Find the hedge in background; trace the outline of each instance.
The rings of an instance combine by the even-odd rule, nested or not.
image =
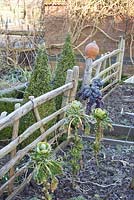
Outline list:
[[[44,47],[40,47],[38,51],[35,63],[35,67],[33,72],[31,78],[30,82],[25,92],[24,97],[24,103],[25,103],[29,100],[29,96],[34,96],[35,98],[48,92],[52,90],[51,81],[51,73],[50,68],[48,64],[48,59],[46,53],[46,51]],[[39,112],[41,119],[49,115],[55,111],[55,104],[54,100],[51,100],[38,107]],[[36,122],[36,120],[33,114],[33,112],[30,112],[24,117],[22,121],[23,131],[27,128],[32,124]],[[53,121],[51,121],[47,124],[44,127],[46,131],[51,126],[54,124],[54,119]],[[32,139],[32,141],[40,134],[38,130],[35,135],[35,132],[31,137],[30,142]]]
[[[70,35],[68,35],[65,42],[61,56],[59,60],[58,61],[55,72],[54,85],[54,89],[55,89],[65,84],[65,83],[67,72],[68,69],[72,69],[75,64],[75,57],[72,47]],[[62,95],[61,95],[56,98],[56,108],[57,110],[61,108],[62,100]]]

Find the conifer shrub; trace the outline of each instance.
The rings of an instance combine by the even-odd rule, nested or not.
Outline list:
[[[71,39],[70,35],[67,35],[63,49],[63,50],[57,64],[55,72],[54,85],[54,89],[55,89],[65,84],[67,72],[68,69],[72,69],[75,64],[75,56],[72,48]],[[56,97],[56,108],[57,110],[61,108],[62,100],[62,95],[58,95],[60,96]]]
[[[35,66],[32,74],[30,82],[25,92],[24,97],[24,103],[25,103],[29,100],[29,96],[34,96],[35,98],[48,92],[52,90],[51,79],[51,71],[48,63],[48,59],[46,53],[46,51],[44,47],[40,47],[38,50],[37,55],[35,62]],[[55,104],[54,99],[53,99],[49,101],[40,106],[38,106],[38,109],[41,119],[52,114],[55,110]],[[35,117],[32,111],[27,114],[27,115],[23,117],[22,121],[22,125],[21,132],[23,131],[30,126],[30,125],[35,123],[36,121]],[[44,125],[45,130],[46,130],[51,127],[54,123],[55,119]],[[30,138],[29,142],[33,141],[40,133],[40,131],[36,131]]]

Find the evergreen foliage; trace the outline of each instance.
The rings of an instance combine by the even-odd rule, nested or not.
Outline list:
[[[46,51],[44,47],[40,47],[38,51],[35,63],[35,67],[31,76],[31,79],[29,84],[25,92],[24,97],[24,103],[25,103],[29,100],[29,96],[34,96],[35,98],[48,92],[52,90],[51,79],[51,73],[50,68],[48,64],[48,59],[46,53]],[[41,119],[49,115],[55,111],[55,104],[54,100],[51,100],[38,107],[39,112]],[[24,129],[23,131],[32,124],[36,122],[35,117],[34,117],[32,112],[30,112],[25,116],[24,117],[22,122],[23,126],[22,128]],[[45,130],[46,130],[51,127],[54,123],[54,120],[50,122],[44,126]],[[32,140],[35,138],[40,134],[38,133],[39,134],[34,134],[33,133],[34,137],[32,135]]]
[[[57,66],[55,71],[54,88],[55,89],[65,84],[66,77],[67,73],[67,70],[73,68],[73,67],[75,64],[75,57],[72,47],[70,35],[69,34],[66,38],[66,39],[63,49],[61,56],[58,61]],[[62,95],[61,95],[56,98],[56,108],[57,110],[61,108],[62,100]]]
[[[0,113],[4,112],[5,110],[7,113],[7,115],[14,111],[14,109],[15,103],[13,102],[0,102]],[[12,135],[12,128],[13,127],[9,126],[0,131],[0,140],[3,140],[10,139]],[[2,95],[0,95],[0,97],[5,98],[19,98],[17,97],[21,94],[17,94],[16,91],[12,91],[14,92],[8,94]]]
[[[31,78],[29,85],[26,90],[24,97],[24,101],[27,101],[29,96],[31,95],[35,97],[37,97],[49,91],[51,91],[52,87],[51,86],[51,73],[50,68],[48,64],[48,59],[46,53],[46,51],[44,47],[40,47],[38,51],[35,63],[35,67],[33,72]]]

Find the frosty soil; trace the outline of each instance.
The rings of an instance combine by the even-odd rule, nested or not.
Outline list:
[[[70,144],[65,151],[61,151],[60,155],[64,157],[64,173],[62,177],[59,177],[59,184],[57,189],[54,193],[53,198],[55,200],[68,200],[73,197],[83,196],[85,199],[94,200],[116,200],[120,199],[127,200],[134,200],[134,190],[130,189],[131,174],[133,166],[134,160],[133,154],[134,152],[134,146],[129,146],[111,145],[107,144],[103,145],[98,157],[99,166],[97,166],[92,149],[92,143],[86,141],[84,142],[83,159],[84,166],[80,171],[75,180],[76,185],[74,190],[72,187],[70,168],[68,165],[68,160],[69,158],[68,151],[70,148]],[[21,199],[21,200],[25,199],[30,200],[33,196],[41,199],[41,188],[34,184],[30,184],[22,193],[15,198],[15,200]]]
[[[111,118],[114,123],[119,124],[125,125],[134,126],[134,116],[124,115],[121,114],[121,112],[122,108],[123,108],[125,112],[130,112],[130,113],[134,112],[134,85],[130,84],[121,84],[123,85],[118,85],[114,91],[105,99],[105,108],[109,113],[110,118]]]

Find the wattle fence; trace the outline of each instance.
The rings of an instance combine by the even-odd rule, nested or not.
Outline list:
[[[31,180],[33,173],[27,174],[28,163],[24,163],[24,165],[19,168],[19,164],[26,155],[36,146],[38,142],[45,140],[47,136],[61,127],[62,127],[65,121],[64,115],[65,111],[69,108],[70,104],[75,98],[78,84],[79,76],[79,66],[74,66],[73,70],[68,70],[65,85],[62,86],[56,89],[36,98],[31,96],[28,102],[21,106],[20,107],[20,103],[15,104],[15,109],[13,112],[6,116],[6,112],[1,113],[0,120],[0,131],[5,129],[7,127],[12,127],[12,141],[7,145],[0,150],[0,162],[5,156],[9,155],[8,161],[1,167],[0,172],[0,179],[2,180],[4,176],[8,176],[7,182],[6,180],[3,184],[1,180],[0,187],[0,196],[2,196],[4,192],[8,193],[8,197],[4,200],[10,200],[25,187],[24,186]],[[106,83],[102,90],[102,91],[106,91],[114,85],[121,80],[122,68],[125,43],[124,38],[121,38],[118,49],[103,56],[97,60],[93,62],[91,59],[87,59],[83,79],[83,86],[91,83],[93,79],[99,77]],[[63,93],[63,100],[61,109],[42,119],[41,118],[38,109],[39,106]],[[32,110],[37,122],[36,122],[25,130],[21,135],[18,135],[19,129],[20,119]],[[36,138],[33,142],[29,144],[20,150],[17,147],[25,140],[35,132],[36,130],[40,130],[40,136]],[[43,126],[51,120],[55,118],[60,115],[62,116],[57,123],[47,130],[45,130]],[[56,135],[48,142],[53,143],[58,139],[63,134],[57,131]],[[16,185],[15,180],[24,174],[24,178],[21,184]],[[112,57],[116,57],[116,58],[113,64]]]

